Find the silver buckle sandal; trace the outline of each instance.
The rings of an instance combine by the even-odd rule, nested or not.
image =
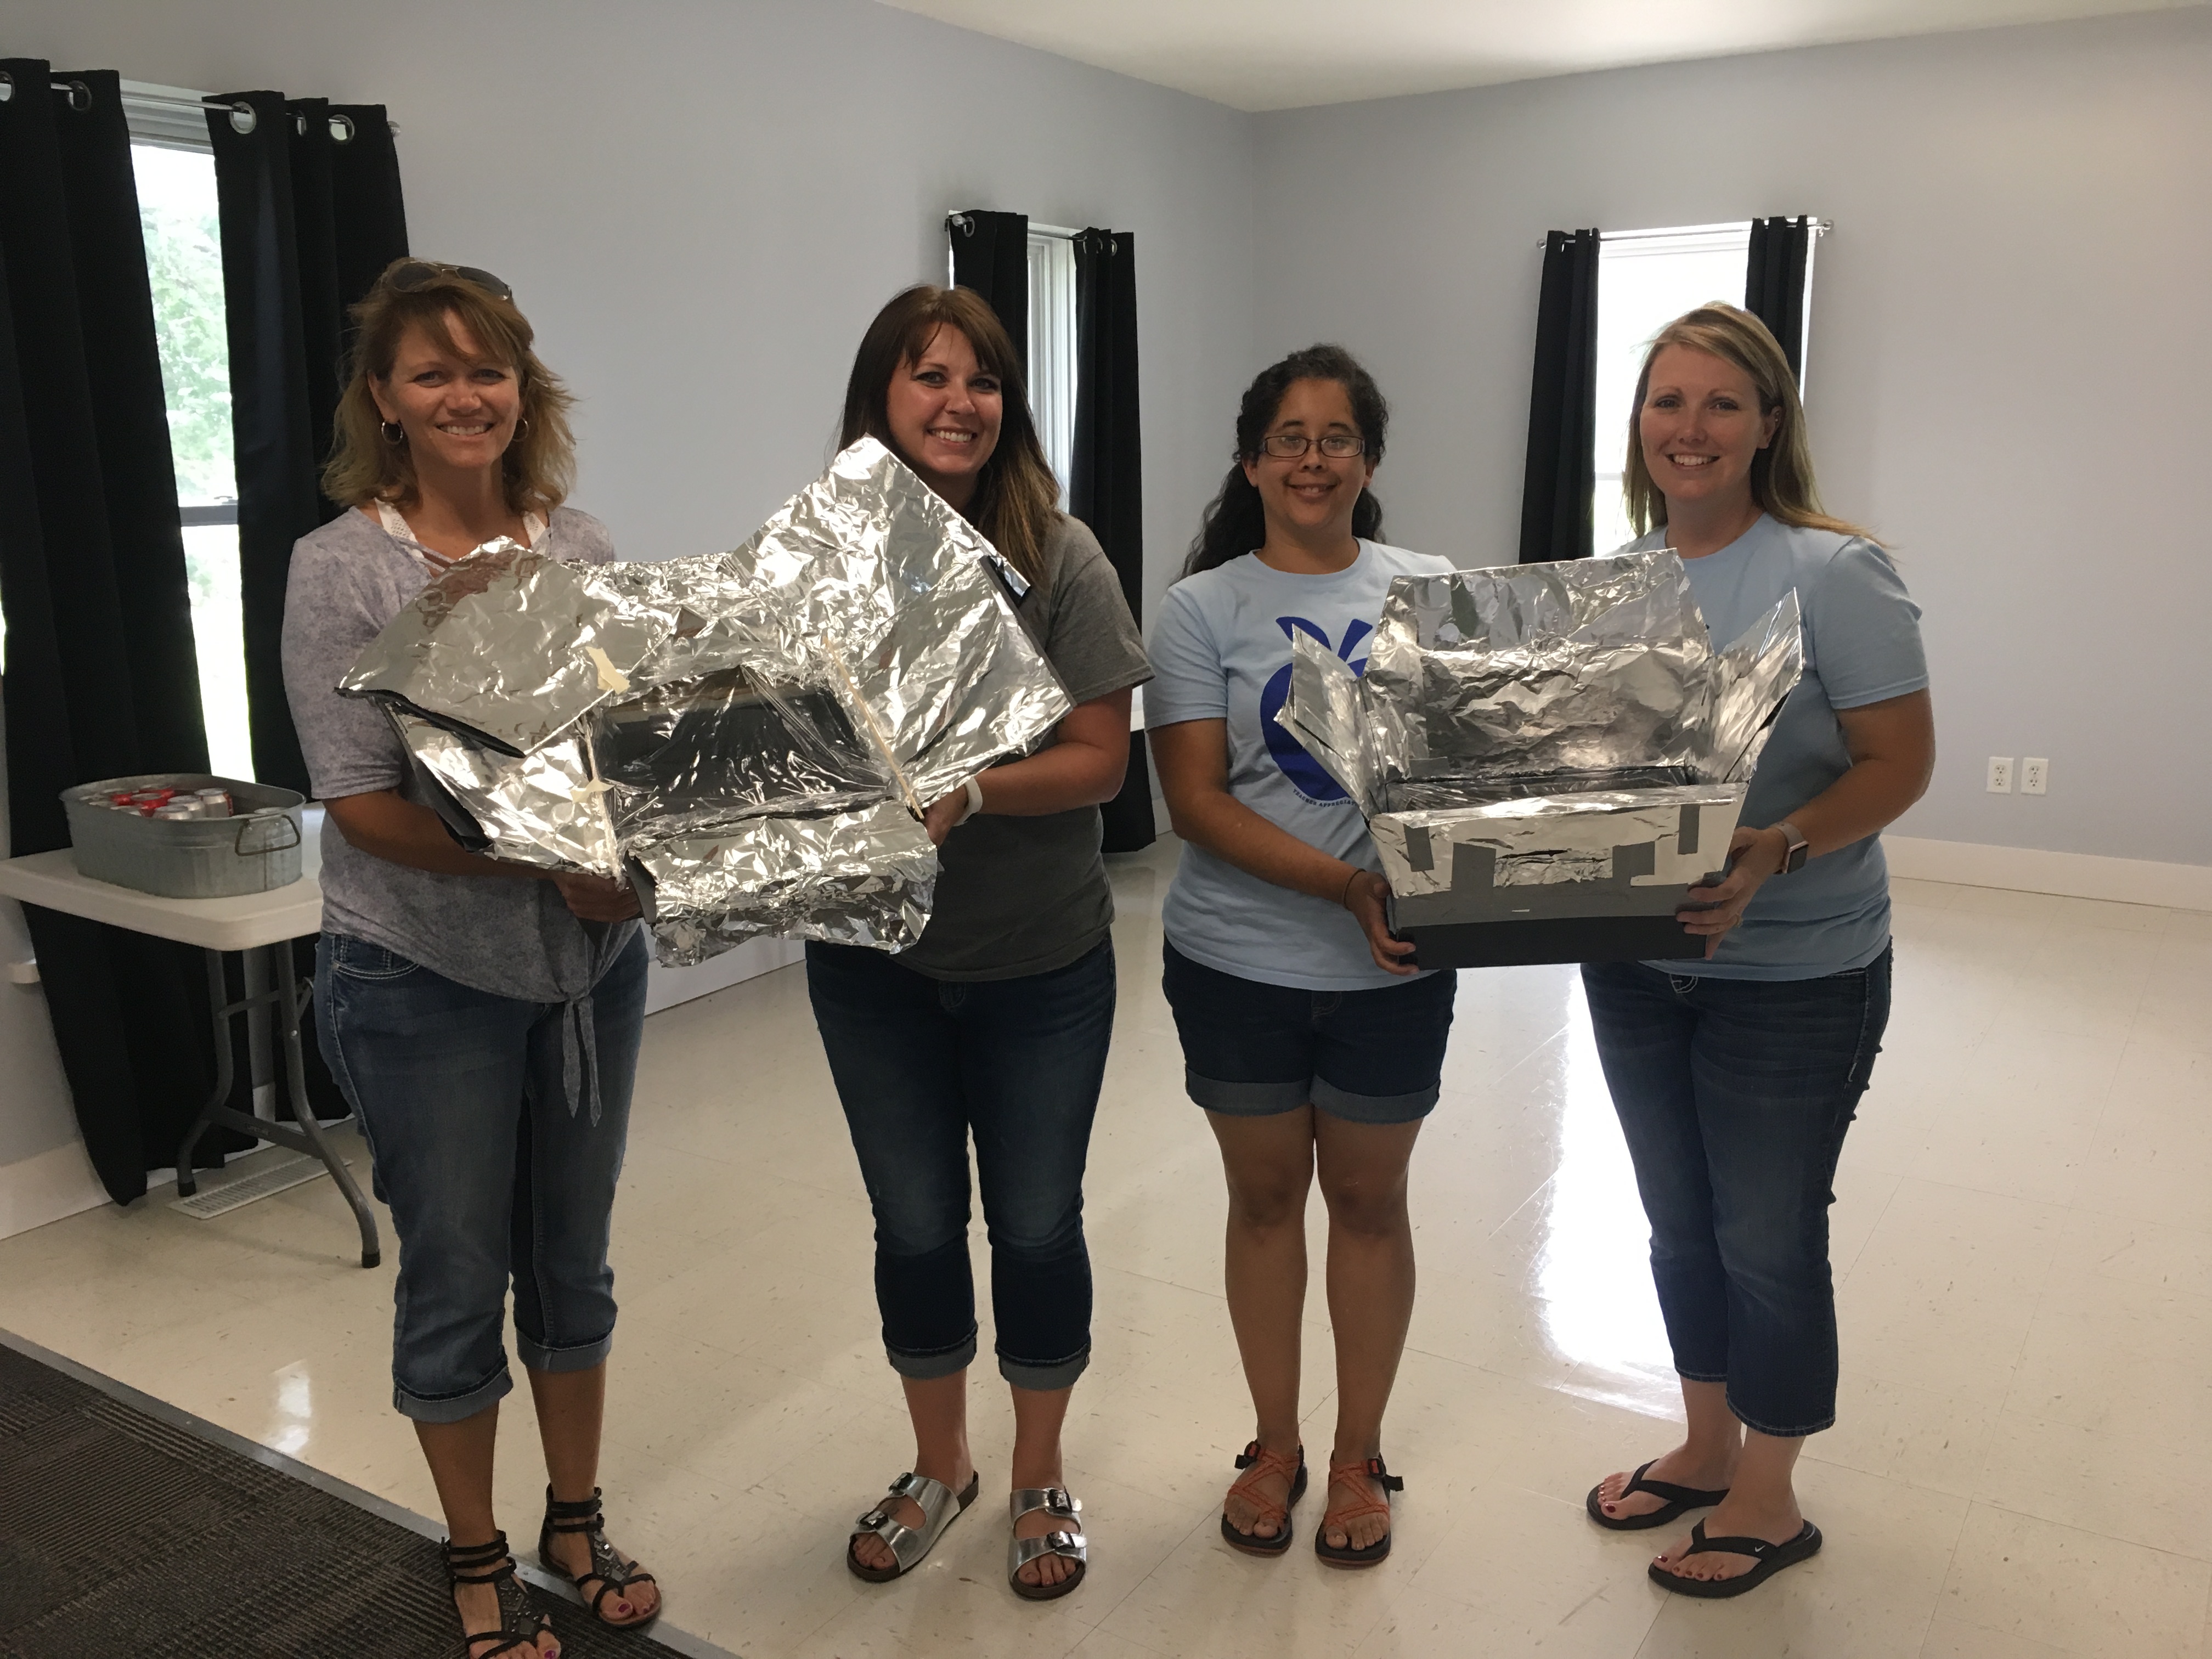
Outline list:
[[[1083,1505],[1063,1488],[1016,1489],[1009,1498],[1010,1525],[1017,1525],[1026,1515],[1042,1510],[1066,1524],[1030,1539],[1010,1534],[1007,1572],[1010,1587],[1022,1598],[1036,1601],[1054,1599],[1071,1592],[1087,1573],[1087,1539],[1075,1526]],[[1075,1563],[1073,1571],[1057,1583],[1035,1586],[1021,1580],[1019,1569],[1048,1555],[1056,1555]]]
[[[957,1495],[939,1480],[908,1472],[891,1483],[884,1501],[858,1518],[848,1547],[847,1565],[854,1575],[871,1583],[890,1582],[912,1569],[925,1558],[947,1526],[975,1499],[980,1487],[980,1474],[973,1474],[965,1490]],[[892,1551],[896,1565],[891,1567],[865,1566],[854,1553],[854,1543],[871,1533],[883,1540]],[[914,1502],[923,1511],[924,1523],[918,1528],[908,1527],[893,1517],[890,1506],[902,1498]]]

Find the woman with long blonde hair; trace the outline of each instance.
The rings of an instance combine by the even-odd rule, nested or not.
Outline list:
[[[354,313],[359,328],[324,489],[345,511],[295,546],[283,637],[286,690],[315,793],[328,812],[320,877],[325,907],[313,999],[322,1048],[357,1115],[400,1244],[393,1357],[393,1404],[413,1424],[446,1512],[447,1565],[471,1659],[558,1652],[547,1620],[527,1607],[492,1504],[497,1404],[512,1389],[502,1328],[511,1285],[517,1348],[531,1387],[550,1485],[538,1551],[545,1566],[574,1581],[591,1613],[609,1625],[640,1625],[659,1613],[658,1587],[605,1538],[596,1478],[615,1304],[607,1258],[611,1216],[642,1028],[647,957],[631,890],[608,880],[494,860],[462,848],[432,808],[408,752],[380,709],[333,691],[368,643],[443,569],[501,537],[562,559],[604,562],[614,553],[604,526],[563,504],[574,469],[566,390],[534,355],[532,331],[503,281],[482,270],[405,258],[390,266]]]
[[[1685,1442],[1632,1471],[1610,1474],[1586,1498],[1594,1522],[1615,1531],[1657,1528],[1700,1507],[1714,1511],[1652,1562],[1650,1577],[1673,1592],[1733,1597],[1820,1549],[1821,1533],[1799,1510],[1791,1474],[1806,1437],[1832,1425],[1839,1364],[1826,1213],[1843,1139],[1869,1082],[1890,1007],[1891,957],[1887,875],[1878,833],[1920,797],[1932,771],[1935,734],[1918,614],[1887,552],[1865,532],[1820,508],[1797,390],[1780,348],[1761,321],[1736,307],[1713,303],[1676,319],[1654,338],[1639,379],[1628,438],[1625,489],[1639,537],[1627,550],[1676,551],[1714,641],[1733,640],[1794,589],[1802,615],[1805,673],[1778,716],[1747,793],[1723,877],[1693,891],[1678,919],[1707,942],[1704,960],[1585,964],[1583,973],[1598,1048],[1651,1227],[1650,1262],[1686,1410]]]

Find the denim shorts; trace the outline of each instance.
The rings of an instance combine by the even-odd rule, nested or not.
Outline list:
[[[1186,1088],[1192,1100],[1209,1111],[1234,1115],[1272,1115],[1310,1104],[1340,1119],[1359,1123],[1393,1124],[1418,1121],[1435,1108],[1454,1004],[1456,975],[1448,969],[1389,986],[1356,990],[1316,990],[1267,983],[1223,972],[1186,957],[1170,943],[1164,945],[1164,990],[1175,1018],[1186,1060]]]

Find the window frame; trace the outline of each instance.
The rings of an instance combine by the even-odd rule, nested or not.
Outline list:
[[[204,110],[191,107],[215,101],[207,94],[187,88],[125,80],[119,83],[131,143],[212,155],[214,144],[206,127]],[[181,526],[187,527],[238,524],[237,501],[177,506]]]
[[[1742,279],[1747,274],[1753,219],[1713,223],[1600,232],[1599,269],[1597,284],[1598,332],[1602,339],[1607,265],[1632,258],[1697,253],[1735,253],[1741,275],[1731,303],[1741,304]],[[1798,383],[1801,403],[1808,400],[1815,259],[1819,240],[1833,228],[1832,221],[1808,215],[1809,228],[1802,304]],[[1591,459],[1591,494],[1593,524],[1603,524],[1608,517],[1600,506],[1607,497],[1607,488],[1616,498],[1623,486],[1623,474],[1618,468],[1607,471],[1594,452]],[[1599,419],[1593,435],[1596,447],[1617,440],[1621,425]],[[1601,554],[1611,550],[1594,547],[1593,551]]]
[[[1079,370],[1077,357],[1077,313],[1074,240],[1079,232],[1060,227],[1031,224],[1028,234],[1028,340],[1030,406],[1041,445],[1060,486],[1060,507],[1066,510],[1072,483],[1073,432]]]

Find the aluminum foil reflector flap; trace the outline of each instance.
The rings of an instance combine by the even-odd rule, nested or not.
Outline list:
[[[1022,586],[988,543],[878,441],[862,439],[737,550],[656,563],[565,564],[501,540],[445,571],[373,641],[338,690],[383,704],[417,764],[412,791],[436,807],[464,842],[512,861],[627,875],[641,888],[663,963],[693,963],[760,933],[902,949],[927,926],[937,865],[919,812],[977,770],[1041,745],[1072,705],[1012,606]]]

